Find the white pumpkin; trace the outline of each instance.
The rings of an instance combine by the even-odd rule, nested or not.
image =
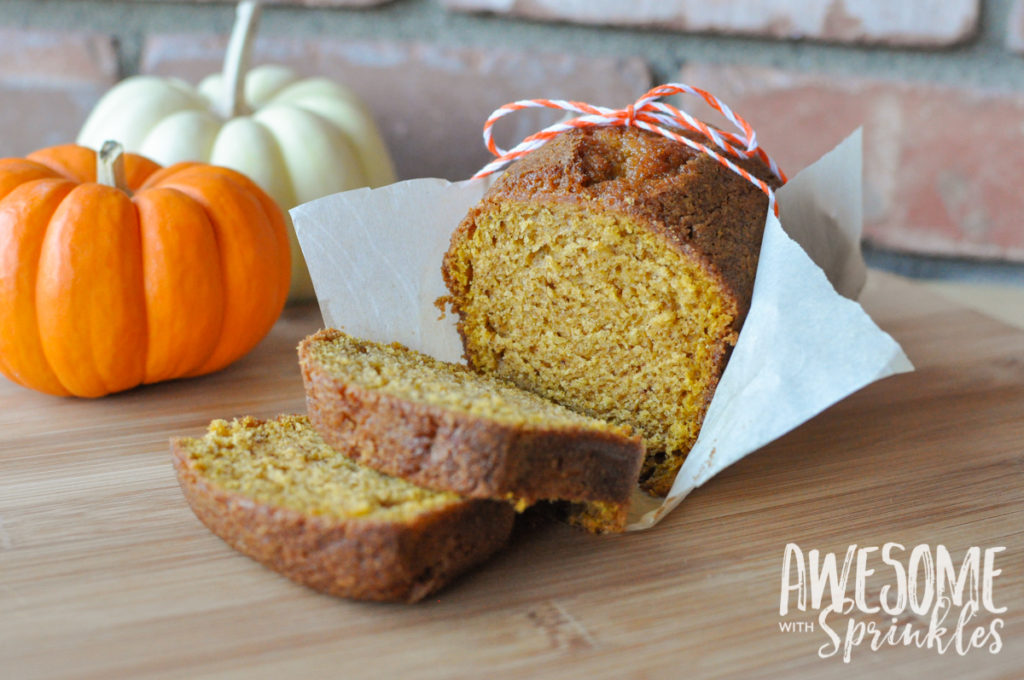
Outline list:
[[[206,77],[196,89],[179,79],[150,76],[131,77],[118,84],[101,99],[84,124],[77,143],[97,149],[108,139],[118,139],[128,151],[139,153],[165,165],[181,161],[200,161],[229,167],[248,175],[270,194],[284,210],[331,193],[366,186],[380,186],[396,181],[391,158],[368,109],[351,91],[325,78],[300,79],[285,66],[267,65],[248,70],[250,47],[259,12],[259,3],[240,3],[236,21],[227,51],[223,73]],[[291,301],[312,296],[312,285],[294,233],[289,223],[292,258]]]

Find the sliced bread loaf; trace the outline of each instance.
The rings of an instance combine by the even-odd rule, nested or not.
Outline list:
[[[476,371],[492,373],[576,411],[632,427],[644,437],[647,453],[641,480],[646,490],[665,496],[699,432],[705,414],[750,305],[768,199],[758,188],[709,157],[673,140],[632,127],[598,127],[567,131],[509,167],[455,230],[442,268],[469,363]],[[759,160],[739,164],[775,187],[778,183]]]
[[[214,533],[241,552],[301,584],[335,595],[368,600],[417,601],[445,585],[458,574],[489,557],[507,541],[515,514],[508,502],[465,499],[451,493],[430,491],[361,466],[327,445],[303,416],[283,416],[271,422],[245,418],[231,422],[215,420],[203,438],[181,438],[172,441],[173,460],[184,495],[198,518]]]
[[[357,339],[330,328],[309,337],[299,345],[299,358],[306,389],[309,420],[329,444],[344,449],[365,465],[429,488],[451,491],[473,498],[512,499],[524,506],[538,500],[560,500],[599,505],[586,514],[601,521],[578,519],[591,530],[622,530],[626,508],[637,481],[644,450],[641,438],[632,435],[628,427],[612,425],[574,412],[495,377],[478,374],[463,366],[445,363],[398,345],[383,345]]]

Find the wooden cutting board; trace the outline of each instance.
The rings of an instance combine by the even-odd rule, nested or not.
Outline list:
[[[320,325],[315,307],[291,309],[253,354],[218,375],[144,388],[100,400],[59,399],[0,383],[0,678],[235,677],[438,677],[673,678],[728,677],[845,678],[854,677],[1021,678],[1024,670],[1024,333],[949,303],[895,277],[873,274],[863,301],[876,320],[902,343],[919,370],[872,385],[712,480],[651,532],[595,538],[549,522],[520,527],[509,547],[488,565],[417,606],[361,604],[325,597],[293,584],[229,549],[195,520],[178,491],[167,448],[170,435],[199,434],[211,418],[302,411],[304,398],[293,349],[300,338]],[[1001,651],[973,650],[965,656],[914,647],[853,648],[851,662],[817,656],[830,641],[824,631],[781,632],[780,621],[815,622],[815,611],[779,615],[782,557],[787,544],[843,554],[849,545],[880,546],[886,542],[947,547],[958,561],[970,547],[1007,547],[995,557],[994,604],[1004,606]],[[874,555],[866,592],[876,603],[880,586],[894,581]],[[852,614],[854,621],[889,625],[888,616]],[[897,623],[927,628],[927,617],[906,614]],[[983,611],[973,623],[989,627],[996,616]]]

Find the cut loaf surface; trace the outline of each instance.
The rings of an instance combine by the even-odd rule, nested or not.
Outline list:
[[[173,461],[183,493],[198,518],[213,532],[241,552],[301,584],[334,595],[369,600],[417,601],[442,587],[466,569],[486,559],[506,542],[514,522],[514,510],[505,502],[462,498],[452,493],[430,491],[362,466],[327,445],[303,416],[284,416],[266,422],[247,417],[232,422],[214,420],[204,437],[172,440]]]
[[[583,416],[494,377],[477,374],[463,366],[445,363],[398,345],[384,345],[356,339],[330,328],[305,339],[298,347],[310,420],[327,442],[344,450],[366,465],[425,487],[451,491],[473,498],[505,498],[525,503],[544,500],[602,503],[604,521],[621,525],[643,458],[643,443],[626,428]]]
[[[647,490],[665,495],[696,435],[749,307],[767,208],[766,194],[706,155],[658,135],[631,127],[580,128],[560,135],[508,168],[456,229],[442,267],[469,364],[584,414],[631,426],[643,436],[647,450],[642,479]],[[768,169],[757,161],[740,164],[768,181]]]

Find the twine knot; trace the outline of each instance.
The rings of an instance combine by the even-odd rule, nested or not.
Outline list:
[[[626,107],[625,111],[625,123],[627,126],[631,126],[635,125],[636,118],[635,115],[635,103]]]
[[[474,179],[492,174],[511,162],[541,147],[549,140],[566,131],[582,127],[611,126],[637,127],[666,137],[707,155],[756,186],[768,196],[771,209],[778,215],[774,192],[768,184],[734,163],[755,157],[761,160],[783,184],[787,178],[777,164],[757,143],[756,133],[746,120],[734,113],[728,106],[706,91],[680,83],[668,83],[651,89],[634,102],[623,109],[612,109],[580,102],[556,99],[536,99],[515,101],[496,109],[485,122],[482,135],[486,146],[496,158],[475,174]],[[493,138],[493,126],[501,117],[526,108],[548,108],[578,113],[577,117],[551,125],[525,138],[509,151],[498,147]],[[699,96],[737,128],[740,134],[714,129],[683,110],[659,100],[675,94],[687,94]],[[691,130],[702,133],[717,149],[680,134],[679,130]]]

